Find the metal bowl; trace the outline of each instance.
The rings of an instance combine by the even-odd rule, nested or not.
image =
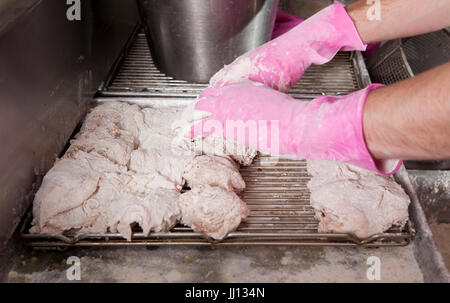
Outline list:
[[[231,63],[236,57],[269,41],[275,20],[279,0],[141,0],[137,0],[142,20],[156,66],[165,74],[180,80],[202,83],[207,83],[212,75],[225,65]]]

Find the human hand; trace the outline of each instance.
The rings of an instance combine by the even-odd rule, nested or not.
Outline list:
[[[323,96],[310,101],[300,101],[280,92],[266,87],[258,83],[245,82],[233,84],[219,88],[207,88],[200,96],[195,106],[195,110],[210,113],[209,117],[195,124],[188,135],[190,138],[197,137],[218,136],[247,146],[266,154],[294,159],[309,159],[342,161],[386,175],[393,174],[399,167],[401,162],[396,160],[378,161],[373,158],[367,148],[364,138],[362,124],[362,117],[365,100],[370,91],[382,85],[375,84],[346,96],[340,98]]]
[[[220,70],[211,79],[209,84],[213,87],[219,87],[232,83],[248,81],[260,82],[269,87],[282,91],[286,91],[298,81],[311,64],[323,64],[330,61],[339,50],[365,50],[366,46],[361,40],[353,23],[342,4],[337,2],[322,10],[291,30],[275,39],[237,58],[234,62]]]

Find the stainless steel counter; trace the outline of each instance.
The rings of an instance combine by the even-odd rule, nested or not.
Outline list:
[[[7,243],[32,200],[33,195],[43,176],[52,165],[86,111],[93,94],[134,28],[138,20],[134,1],[108,0],[82,0],[81,21],[70,21],[66,19],[67,1],[55,0],[22,0],[2,4],[0,15],[0,120],[0,169],[2,173],[0,177],[0,280],[10,264],[6,261],[11,250],[7,249]]]

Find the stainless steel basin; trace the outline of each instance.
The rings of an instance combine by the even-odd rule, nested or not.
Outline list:
[[[238,56],[268,41],[272,32],[278,5],[278,0],[156,0],[137,0],[141,17],[152,52],[156,66],[167,75],[178,79],[201,83],[207,83],[212,75],[226,64],[230,63]]]

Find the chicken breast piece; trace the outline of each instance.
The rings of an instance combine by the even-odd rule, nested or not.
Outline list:
[[[119,232],[124,238],[131,240],[132,231],[130,226],[135,223],[139,224],[145,234],[149,234],[152,231],[166,231],[176,224],[180,217],[180,210],[178,206],[179,192],[173,189],[152,188],[151,190],[132,191],[128,185],[136,177],[118,173],[106,173],[101,176],[98,185],[98,189],[79,206],[52,216],[40,230],[40,232],[47,233],[62,233],[68,230],[75,229],[80,233],[94,233]]]
[[[109,128],[114,126],[118,128],[120,123],[124,118],[124,112],[131,106],[124,102],[107,102],[97,106],[90,111],[86,117],[81,128],[80,133],[88,133],[94,131],[99,127],[104,127]],[[135,106],[135,108],[139,110],[139,107]]]
[[[207,150],[199,150],[199,144],[192,145],[193,140],[179,135],[184,133],[175,125],[180,124],[184,108],[151,108],[141,109],[136,105],[119,102],[107,102],[96,107],[87,116],[79,133],[64,156],[47,174],[34,202],[34,218],[32,232],[40,232],[63,233],[68,230],[74,230],[78,233],[95,233],[118,232],[130,240],[132,235],[131,224],[139,224],[146,234],[152,231],[166,231],[180,220],[181,213],[179,192],[185,182],[184,173],[191,181],[191,186],[196,188],[190,193],[184,194],[186,201],[190,199],[195,202],[186,204],[186,222],[190,221],[206,233],[217,238],[223,237],[238,226],[242,218],[248,214],[248,208],[233,192],[243,190],[245,184],[238,172],[238,166],[229,158],[236,159],[242,163],[250,163],[257,153],[219,138],[199,139],[206,142]],[[203,211],[205,216],[196,218],[195,209]],[[194,161],[195,156],[210,153],[210,156],[203,156]],[[193,197],[195,190],[199,190],[199,195]],[[215,157],[216,152],[224,157]]]
[[[125,136],[114,138],[107,135],[95,132],[90,134],[86,133],[82,136],[78,136],[76,139],[71,141],[71,145],[66,154],[66,157],[72,157],[74,150],[81,150],[88,153],[94,152],[119,165],[127,166],[130,160],[130,155],[135,146],[133,138],[130,136]]]
[[[169,151],[165,151],[157,149],[139,149],[132,152],[131,155],[129,169],[141,174],[154,175],[160,175],[174,183],[176,188],[181,189],[184,183],[183,175],[185,167],[192,157],[186,157],[174,155]]]
[[[194,231],[205,234],[217,240],[223,239],[228,233],[235,230],[243,219],[249,215],[250,211],[246,204],[233,192],[225,190],[221,187],[205,185],[206,186],[192,190],[180,195],[180,206],[183,223],[192,227]]]
[[[230,141],[221,137],[211,136],[188,139],[184,136],[194,124],[209,116],[209,113],[201,111],[195,109],[195,104],[184,107],[180,117],[176,122],[172,123],[176,135],[175,139],[178,139],[178,144],[183,149],[192,151],[197,155],[211,155],[215,156],[228,157],[242,165],[250,165],[257,154],[257,151],[253,149],[240,144],[240,143]]]
[[[227,158],[215,156],[197,156],[186,166],[183,177],[187,181],[187,185],[192,188],[200,188],[206,185],[221,187],[228,191],[241,192],[245,187],[245,183],[239,172],[238,167],[233,161]]]
[[[403,226],[408,218],[408,208],[410,200],[399,184],[390,177],[384,177],[369,171],[343,163],[328,161],[308,161],[308,172],[313,176],[308,185],[311,192],[311,204],[316,212],[316,217],[320,220],[319,227],[319,232],[351,233],[360,238],[367,238],[375,234],[384,232],[394,225]]]
[[[50,223],[50,219],[60,214],[81,206],[87,200],[98,191],[99,183],[102,176],[107,173],[124,173],[126,168],[115,164],[99,155],[86,153],[82,151],[76,151],[76,159],[68,158],[63,158],[57,161],[50,171],[46,175],[43,180],[41,186],[36,194],[33,207],[34,225],[38,226],[38,230],[43,228]],[[74,228],[80,227],[76,223]]]
[[[208,155],[212,155],[224,157],[229,157],[240,164],[245,166],[250,165],[253,161],[257,154],[257,151],[253,149],[240,144],[236,142],[232,142],[222,138],[211,136],[204,138],[197,138],[192,141],[192,149],[198,153],[196,154]]]
[[[98,184],[100,177],[100,173],[93,171],[85,162],[81,162],[77,160],[67,159],[62,159],[47,173],[40,188],[36,194],[34,202],[34,223],[42,229],[48,222],[53,217],[59,214],[80,206],[86,200],[97,191]]]
[[[137,140],[141,137],[144,132],[148,130],[149,126],[146,124],[144,114],[139,106],[134,104],[135,105],[129,105],[123,108],[121,112],[122,115],[120,121],[118,121],[119,128],[126,130]]]
[[[91,203],[96,200],[89,199],[83,203],[83,205],[51,217],[39,231],[42,233],[51,233],[62,234],[68,231],[73,231],[75,234],[80,233],[106,233],[108,229],[104,216],[97,211],[92,211],[99,206]],[[89,207],[93,207],[93,209],[89,209]]]
[[[158,232],[167,231],[176,224],[180,217],[180,208],[178,207],[179,191],[158,189],[143,195],[139,195],[123,192],[112,201],[109,206],[107,211],[108,225],[111,232],[118,232],[130,242],[132,235],[132,224],[137,223],[142,229],[144,234],[147,235],[152,231]]]

